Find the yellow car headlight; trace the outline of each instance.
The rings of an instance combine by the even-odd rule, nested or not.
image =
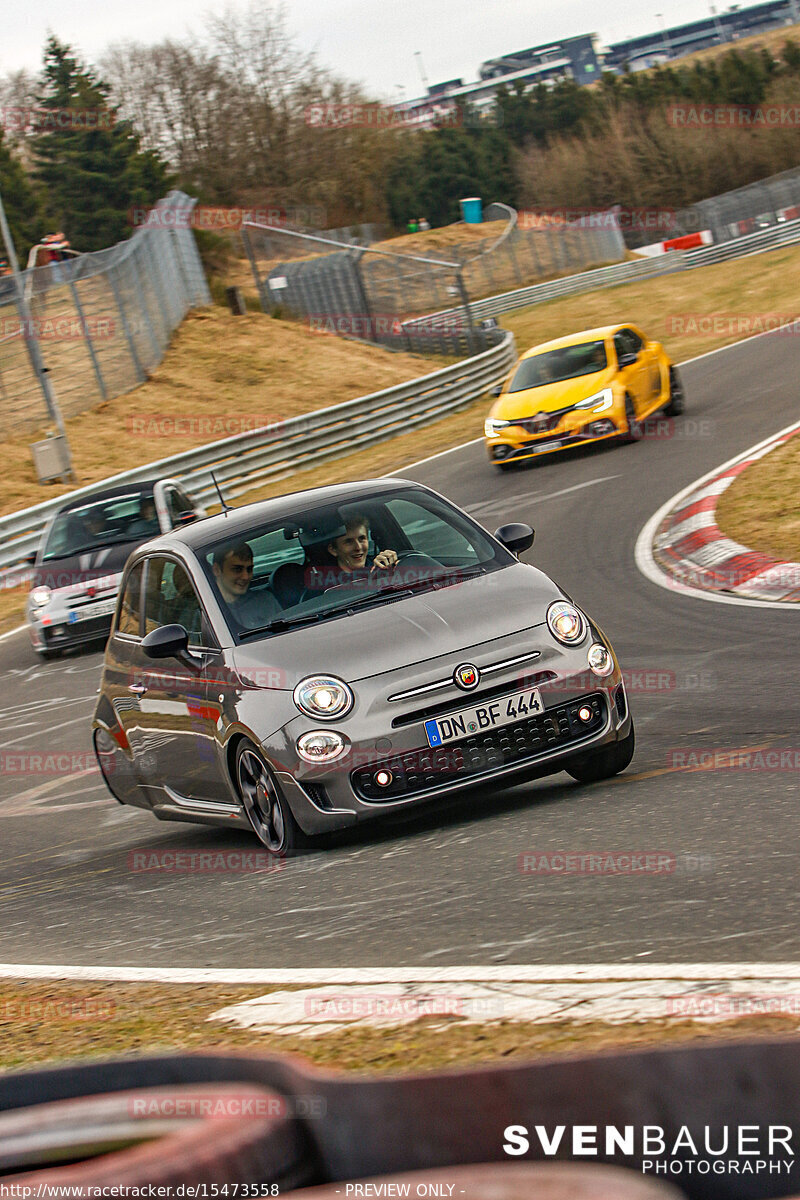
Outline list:
[[[608,410],[613,405],[613,392],[611,388],[607,388],[575,404],[575,408],[581,410],[590,410],[594,413],[601,413]]]
[[[484,433],[485,437],[490,438],[495,436],[504,429],[514,424],[512,421],[488,418],[485,420]]]

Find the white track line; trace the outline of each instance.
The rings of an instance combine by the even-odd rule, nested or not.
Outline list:
[[[800,605],[777,601],[762,601],[726,595],[693,588],[678,582],[661,570],[656,563],[652,551],[653,540],[658,527],[670,511],[679,507],[684,499],[724,472],[800,428],[800,420],[795,422],[713,469],[677,493],[662,505],[643,527],[638,536],[634,555],[637,568],[649,581],[671,592],[706,601],[765,609],[800,610]]]
[[[566,981],[574,984],[610,981],[639,982],[667,980],[714,981],[737,980],[800,981],[800,962],[780,963],[709,963],[567,964],[523,966],[390,967],[310,968],[289,969],[116,967],[100,966],[66,966],[39,964],[0,964],[0,979],[48,979],[187,984],[291,985],[349,983],[355,984],[374,983],[506,982],[539,983]]]

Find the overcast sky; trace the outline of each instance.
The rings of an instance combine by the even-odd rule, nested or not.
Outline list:
[[[615,0],[614,6],[600,6],[590,0],[393,0],[288,0],[288,25],[301,48],[316,51],[321,65],[362,84],[383,99],[418,96],[423,90],[415,51],[419,51],[430,83],[460,77],[466,82],[474,80],[482,60],[579,33],[596,32],[603,44],[709,15],[710,7],[701,0],[654,0],[652,5],[635,0]],[[22,67],[38,70],[48,29],[79,51],[84,60],[94,63],[109,43],[128,38],[151,43],[167,37],[179,38],[202,25],[204,13],[215,7],[204,0],[2,0],[2,39],[0,43],[0,75]],[[233,8],[245,6],[248,0],[230,0]]]

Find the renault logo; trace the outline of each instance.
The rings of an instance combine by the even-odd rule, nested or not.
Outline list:
[[[467,691],[472,690],[477,687],[480,681],[480,673],[477,667],[469,663],[465,663],[459,665],[455,670],[453,678],[457,686]]]

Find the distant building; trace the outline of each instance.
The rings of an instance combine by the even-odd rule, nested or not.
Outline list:
[[[479,116],[491,109],[499,86],[512,86],[518,81],[531,86],[541,83],[551,84],[561,79],[572,78],[581,86],[600,77],[601,63],[595,49],[596,34],[584,34],[505,55],[485,62],[480,66],[478,82],[464,84],[460,78],[430,86],[425,95],[397,106],[408,114],[410,123],[422,126],[448,121],[448,117],[460,113],[460,105],[466,105]]]
[[[723,12],[713,12],[709,17],[685,24],[668,28],[612,44],[605,53],[605,68],[616,71],[645,69],[704,48],[727,43],[797,22],[799,17],[797,0],[768,0],[768,2],[744,7],[735,5]]]

